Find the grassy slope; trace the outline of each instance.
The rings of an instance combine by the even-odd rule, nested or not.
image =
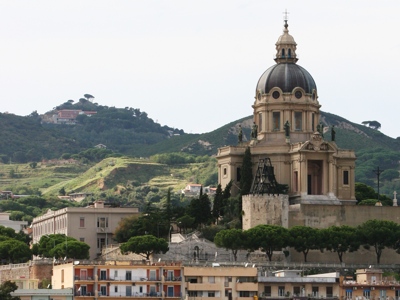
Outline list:
[[[32,169],[26,164],[0,165],[1,174],[0,181],[0,190],[5,190],[17,186],[22,187],[27,186],[40,189],[43,195],[58,195],[59,190],[64,187],[67,192],[73,191],[77,192],[81,191],[97,193],[119,186],[134,186],[149,185],[164,189],[171,188],[176,191],[183,188],[189,182],[200,182],[209,176],[210,172],[216,171],[216,166],[212,163],[199,163],[171,166],[151,162],[148,160],[144,160],[125,157],[118,158],[107,158],[91,167],[78,165],[68,165],[56,167],[49,167],[38,165],[37,169]],[[17,170],[16,173],[19,178],[9,178],[9,173],[11,169]]]

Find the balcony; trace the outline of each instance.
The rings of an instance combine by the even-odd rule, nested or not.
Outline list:
[[[187,290],[190,291],[215,291],[220,290],[221,286],[221,284],[211,283],[193,283],[187,282]]]
[[[96,228],[97,232],[98,233],[113,233],[113,232],[110,227],[98,227]]]
[[[172,276],[167,276],[166,278],[165,276],[165,281],[171,282],[176,281],[181,281],[182,279],[182,277],[180,276],[176,277]]]
[[[95,279],[91,276],[74,276],[74,280],[77,281],[92,281]]]
[[[256,282],[237,282],[236,285],[236,290],[239,291],[258,291],[258,283]]]

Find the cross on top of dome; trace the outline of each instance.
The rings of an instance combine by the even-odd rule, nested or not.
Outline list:
[[[289,34],[288,25],[288,15],[289,13],[285,9],[284,16],[284,28],[283,33],[279,38],[276,44],[276,48],[277,52],[275,60],[278,63],[296,63],[298,60],[296,54],[296,47],[297,45],[293,37]]]

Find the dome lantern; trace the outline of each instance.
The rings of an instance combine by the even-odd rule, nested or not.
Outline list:
[[[296,63],[298,60],[296,56],[296,47],[297,45],[293,37],[289,34],[287,18],[285,18],[284,23],[285,21],[283,33],[279,38],[276,44],[276,49],[277,51],[275,61],[278,63],[290,63],[288,62]]]

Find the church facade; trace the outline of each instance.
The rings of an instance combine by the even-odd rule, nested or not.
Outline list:
[[[242,196],[242,229],[246,230],[261,224],[279,225],[288,228],[299,225],[317,228],[346,225],[355,227],[371,219],[386,220],[400,223],[398,207],[388,206],[358,206],[355,196],[355,154],[353,150],[340,149],[335,142],[335,127],[324,127],[320,119],[320,106],[317,87],[313,78],[306,70],[297,64],[296,44],[293,37],[289,34],[287,20],[284,29],[276,44],[276,64],[266,70],[261,76],[256,86],[255,97],[253,105],[253,123],[251,140],[243,143],[239,124],[238,145],[219,148],[217,156],[219,182],[223,188],[232,180],[232,195],[239,193],[241,169],[246,148],[250,148],[253,166],[254,181],[252,193]],[[266,181],[271,181],[270,173],[265,176],[259,176],[260,165],[262,161],[271,163],[262,170],[272,170],[277,183],[287,185],[288,193],[254,192],[257,184],[263,186]],[[355,263],[375,263],[375,250],[360,249],[356,252],[346,254],[346,260]],[[321,253],[315,250],[310,252],[308,256],[309,261],[318,262],[334,262],[338,260],[335,253]],[[398,256],[394,250],[387,249],[388,255],[382,258],[381,263],[386,264],[398,263]],[[291,250],[288,260],[295,261],[303,261],[302,254]]]
[[[289,204],[302,203],[343,205],[351,205],[356,203],[354,170],[356,157],[354,151],[339,149],[335,142],[335,129],[326,127],[320,121],[320,106],[317,87],[313,78],[307,70],[297,64],[296,43],[293,37],[289,33],[287,20],[285,22],[284,29],[276,44],[276,64],[267,69],[261,76],[256,86],[255,97],[253,105],[253,127],[251,140],[246,143],[241,142],[236,146],[229,146],[220,148],[217,154],[219,182],[223,187],[233,179],[233,194],[238,193],[241,167],[246,147],[250,147],[255,174],[259,158],[269,158],[273,167],[277,182],[289,185]],[[323,137],[326,130],[330,130],[330,141]]]

